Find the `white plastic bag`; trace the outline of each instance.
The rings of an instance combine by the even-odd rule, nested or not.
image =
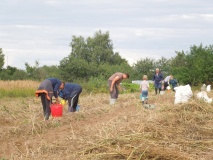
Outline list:
[[[211,90],[211,85],[207,85],[206,90],[208,92],[212,91]]]
[[[167,86],[166,89],[169,90],[172,88],[169,86]]]
[[[190,85],[187,85],[183,86],[179,86],[174,88],[175,92],[176,92],[175,95],[175,100],[174,104],[183,103],[188,102],[188,101],[191,97],[193,95]]]
[[[203,84],[201,88],[201,91],[206,91],[206,84]]]
[[[197,98],[199,99],[203,99],[204,101],[208,103],[212,103],[212,98],[209,98],[207,94],[207,92],[203,91],[198,93],[197,94]]]

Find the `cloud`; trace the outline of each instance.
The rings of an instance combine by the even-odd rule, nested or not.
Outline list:
[[[162,57],[170,58],[174,56],[175,55],[175,51],[171,49],[164,49],[160,50],[156,49],[144,50],[138,49],[140,50],[135,49],[129,50],[131,49],[126,49],[126,50],[121,48],[119,49],[119,48],[115,50],[122,56],[120,57],[122,57],[128,60],[129,64],[132,65],[141,59],[149,58],[154,59],[156,60],[161,58]]]
[[[19,66],[17,67],[23,69],[25,68],[25,64],[26,62],[31,65],[33,66],[35,65],[35,61],[39,61],[40,66],[47,65],[59,65],[60,60],[64,59],[63,58],[68,56],[69,50],[56,49],[56,50],[49,49],[37,50],[27,50],[9,49],[3,49],[3,51],[5,55],[5,68],[7,65],[14,66]]]
[[[93,35],[97,30],[109,31],[115,51],[117,51],[125,58],[131,62],[135,61],[139,58],[146,56],[162,57],[160,56],[170,57],[175,55],[175,50],[187,50],[191,45],[203,43],[204,45],[208,45],[212,43],[212,39],[210,35],[213,35],[213,2],[209,0],[204,1],[198,0],[197,1],[191,0],[186,1],[182,0],[177,1],[165,0],[120,0],[116,1],[112,0],[34,0],[27,1],[23,0],[2,0],[0,8],[2,14],[0,14],[0,48],[2,48],[5,55],[9,57],[9,64],[20,68],[24,68],[24,62],[27,60],[32,66],[38,58],[41,64],[58,64],[59,60],[67,56],[71,50],[69,46],[72,36],[82,36],[86,38]]]

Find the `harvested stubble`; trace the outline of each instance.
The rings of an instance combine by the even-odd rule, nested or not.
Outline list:
[[[153,110],[149,110],[143,108],[139,99],[139,94],[122,94],[114,106],[108,106],[109,94],[86,95],[80,96],[80,112],[74,113],[67,113],[67,106],[64,106],[63,117],[44,121],[40,101],[34,98],[20,99],[22,98],[6,99],[1,99],[0,116],[0,122],[2,127],[0,129],[0,144],[2,144],[0,151],[0,158],[21,159],[78,159],[85,160],[89,159],[94,160],[111,159],[143,159],[167,160],[178,159],[200,159],[204,160],[213,159],[213,123],[212,119],[213,109],[211,104],[207,104],[199,100],[193,99],[186,104],[174,105],[174,93],[167,93],[161,96],[156,96],[151,92],[149,98],[149,102],[158,106]]]

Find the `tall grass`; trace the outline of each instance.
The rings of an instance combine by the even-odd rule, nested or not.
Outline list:
[[[7,97],[24,97],[33,96],[35,95],[35,91],[37,88],[39,84],[39,82],[28,80],[22,81],[24,80],[20,80],[16,81],[0,81],[0,98]]]
[[[26,97],[35,96],[35,92],[38,87],[40,83],[40,82],[29,80],[18,80],[16,81],[0,81],[0,98],[7,97]],[[88,80],[90,81],[78,81],[73,83],[77,83],[81,85],[83,89],[83,94],[100,93],[108,93],[109,91],[108,85],[108,81],[102,77],[93,77]],[[130,93],[139,92],[139,86],[138,84],[126,83],[126,81],[123,81],[121,85],[123,92],[120,93]],[[150,88],[153,88],[153,86],[154,85],[150,84]]]

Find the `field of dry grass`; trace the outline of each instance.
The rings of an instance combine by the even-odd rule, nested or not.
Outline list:
[[[43,121],[42,107],[39,99],[33,97],[25,98],[4,98],[0,99],[0,155],[0,159],[42,159],[93,160],[115,160],[113,159],[126,160],[138,159],[145,160],[151,159],[160,160],[208,160],[213,159],[213,105],[198,100],[194,97],[186,104],[174,105],[174,94],[173,92],[155,96],[153,92],[150,91],[149,102],[156,105],[156,109],[144,109],[141,104],[138,93],[128,94],[121,94],[117,102],[114,106],[109,106],[109,94],[80,95],[80,111],[75,113],[67,113],[67,106],[64,107],[62,118],[51,118],[47,121]],[[209,93],[209,97],[213,97],[213,93]]]
[[[24,97],[33,96],[35,93],[35,91],[40,83],[35,81],[27,80],[23,81],[25,80],[8,81],[4,81],[0,80],[0,98],[5,97]]]
[[[1,81],[0,79],[0,88],[3,89],[7,90],[22,89],[28,89],[30,88],[37,89],[37,88],[40,83],[40,82],[33,81],[29,80],[25,80],[24,82],[24,80],[8,81]]]

